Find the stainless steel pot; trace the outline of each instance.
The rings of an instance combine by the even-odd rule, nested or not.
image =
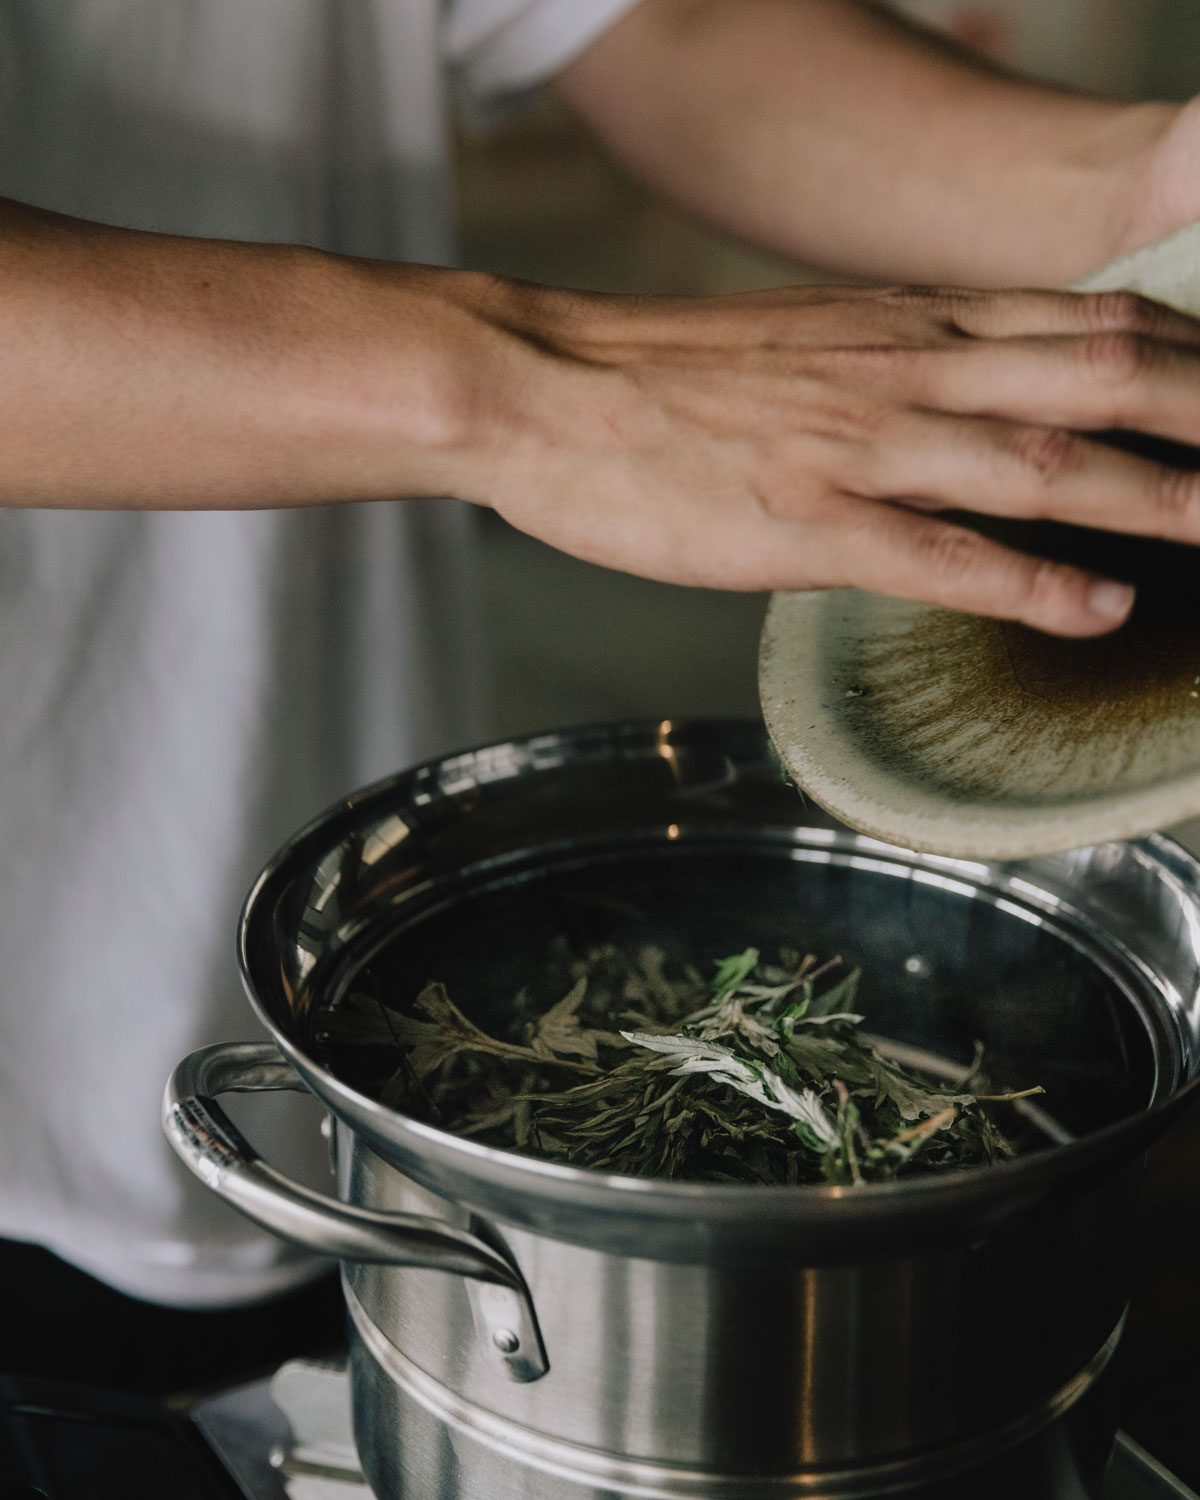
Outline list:
[[[572,1500],[925,1496],[972,1494],[1074,1500],[1093,1495],[1112,1430],[1103,1381],[1127,1300],[1132,1213],[1142,1151],[1184,1105],[1200,1069],[1200,866],[1161,836],[1000,866],[913,854],[834,827],[781,781],[757,726],[665,723],[593,729],[499,745],[427,765],[364,790],[310,824],[272,861],[247,898],[239,954],[248,996],[276,1043],[208,1048],[183,1062],[168,1087],[164,1124],[179,1154],[222,1196],[280,1235],[342,1259],[350,1322],[356,1433],[365,1473],[381,1500]],[[942,1055],[968,1057],[978,1036],[1005,1082],[1043,1082],[1061,1142],[994,1168],[856,1188],[719,1186],[606,1177],[483,1147],[406,1118],[347,1085],[321,1036],[321,1011],[352,983],[399,996],[441,977],[467,1012],[494,1014],[543,961],[548,935],[565,927],[588,940],[657,941],[705,959],[755,943],[840,953],[864,966],[871,1029]],[[292,1185],[257,1157],[213,1101],[221,1091],[308,1087],[335,1117],[338,1201]]]

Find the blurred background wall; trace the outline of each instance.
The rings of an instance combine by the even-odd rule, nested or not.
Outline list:
[[[1142,81],[1149,42],[1149,0],[897,0],[896,8],[928,24],[935,25],[983,53],[1029,73],[1111,93],[1136,92]]]
[[[764,598],[655,585],[575,562],[515,532],[489,513],[480,518],[484,535],[484,597],[490,640],[493,730],[500,735],[614,717],[756,714],[755,656]],[[486,135],[462,133],[459,143],[459,217],[466,264],[554,284],[601,290],[696,294],[743,290],[810,279],[807,269],[758,256],[652,202],[599,152],[565,112],[544,99]],[[1183,97],[1200,88],[1200,0],[906,0],[897,7],[996,57],[1042,75],[1130,96]]]
[[[1195,0],[1149,0],[1147,7],[1146,43],[1141,86],[1146,93],[1155,97],[1183,99],[1200,90],[1200,7]]]

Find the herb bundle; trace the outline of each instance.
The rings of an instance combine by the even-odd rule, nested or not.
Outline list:
[[[721,961],[707,986],[693,970],[668,978],[660,952],[646,948],[629,959],[607,947],[580,964],[568,994],[539,1013],[524,990],[514,999],[512,1036],[493,1037],[463,1015],[440,983],[429,984],[415,1000],[415,1014],[403,1014],[362,991],[350,991],[326,1016],[322,1041],[366,1054],[381,1102],[441,1128],[498,1146],[610,1173],[716,1182],[861,1184],[925,1170],[991,1163],[1014,1154],[1015,1146],[996,1121],[997,1106],[1043,1092],[988,1093],[980,1053],[952,1089],[887,1056],[888,1044],[865,1033],[855,1005],[859,973],[787,952],[770,965],[752,948]]]

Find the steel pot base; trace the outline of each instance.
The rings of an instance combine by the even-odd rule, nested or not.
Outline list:
[[[881,1500],[894,1495],[916,1500],[959,1500],[969,1480],[971,1500],[1091,1500],[1098,1496],[1116,1427],[1106,1375],[1121,1334],[1120,1324],[1089,1364],[1042,1404],[1003,1427],[950,1447],[866,1467],[818,1468],[786,1474],[734,1475],[630,1461],[626,1456],[556,1441],[468,1402],[407,1359],[375,1326],[348,1283],[344,1287],[350,1320],[356,1442],[366,1471],[374,1474],[391,1500],[427,1500],[431,1495],[456,1500]]]

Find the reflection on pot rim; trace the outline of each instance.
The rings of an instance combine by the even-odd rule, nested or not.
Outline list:
[[[962,1214],[988,1222],[1000,1197],[1027,1205],[1065,1181],[1111,1168],[1145,1148],[1182,1106],[1200,1068],[1200,915],[1200,865],[1163,836],[1007,864],[914,854],[834,826],[778,780],[761,726],[660,721],[531,737],[436,761],[369,787],[322,815],[285,846],[259,878],[244,908],[239,947],[243,976],[254,1007],[315,1093],[386,1158],[427,1186],[502,1216],[523,1196],[519,1220],[533,1224],[561,1223],[567,1203],[594,1223],[597,1212],[683,1227],[702,1204],[711,1248],[736,1232],[752,1191],[756,1219],[828,1228],[831,1213],[865,1222],[905,1203],[932,1223]],[[729,1186],[610,1177],[479,1145],[387,1110],[332,1075],[313,1055],[306,1027],[314,998],[328,992],[393,935],[438,907],[460,903],[487,881],[517,881],[557,861],[589,862],[636,847],[677,857],[752,849],[888,880],[953,901],[985,902],[1007,919],[1054,933],[1083,948],[1132,998],[1149,1040],[1154,1072],[1145,1094],[1150,1107],[1058,1148],[989,1168],[854,1188]]]

